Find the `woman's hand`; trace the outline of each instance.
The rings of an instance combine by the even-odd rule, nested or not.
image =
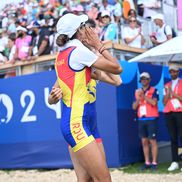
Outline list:
[[[94,31],[92,28],[86,26],[85,29],[85,37],[82,41],[83,44],[88,47],[89,46],[95,49],[95,50],[99,50],[100,49],[102,45],[101,41],[100,41],[98,36]]]
[[[53,87],[49,96],[48,100],[49,104],[56,104],[62,97],[62,90],[61,89],[57,87]]]

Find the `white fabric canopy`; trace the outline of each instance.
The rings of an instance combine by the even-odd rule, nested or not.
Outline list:
[[[178,61],[182,61],[182,36],[178,36],[166,42],[151,49],[129,60],[129,62],[161,62]]]

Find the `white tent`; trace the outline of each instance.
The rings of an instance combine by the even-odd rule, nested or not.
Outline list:
[[[182,36],[178,36],[166,42],[151,49],[129,60],[129,62],[166,62],[175,61],[182,62]]]

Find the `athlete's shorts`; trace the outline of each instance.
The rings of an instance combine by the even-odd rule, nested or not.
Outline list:
[[[149,120],[139,121],[139,126],[138,124],[139,130],[139,137],[141,138],[156,139],[157,135],[157,119],[153,119],[155,120]]]
[[[90,115],[90,111],[91,107],[90,108],[90,103],[87,103],[82,106],[83,105],[79,104],[75,107],[73,108],[68,107],[63,103],[62,117],[61,120],[61,129],[64,137],[67,142],[72,148],[74,152],[75,152],[86,146],[88,144],[95,140],[94,136],[94,132],[92,135],[92,131],[94,131],[94,126],[90,126],[91,117],[93,119]]]

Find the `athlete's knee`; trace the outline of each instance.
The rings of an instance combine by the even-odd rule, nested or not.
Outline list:
[[[109,171],[104,171],[106,172],[103,172],[99,174],[97,174],[97,175],[93,177],[94,181],[103,182],[111,182],[111,177]]]
[[[77,182],[92,182],[93,181],[91,177],[87,175],[77,175]]]

